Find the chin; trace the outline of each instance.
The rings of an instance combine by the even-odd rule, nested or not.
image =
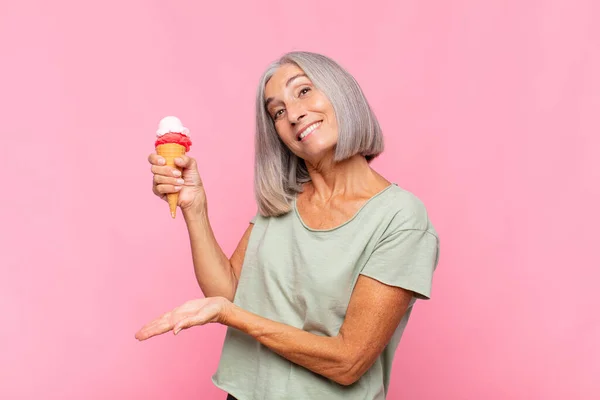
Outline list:
[[[335,148],[325,148],[309,152],[306,152],[300,157],[307,161],[314,164],[327,159],[333,159],[335,155]]]

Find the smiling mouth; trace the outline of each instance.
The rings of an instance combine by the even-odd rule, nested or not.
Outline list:
[[[299,134],[297,138],[298,141],[302,141],[302,140],[313,132],[321,126],[322,121],[318,121],[310,125]]]

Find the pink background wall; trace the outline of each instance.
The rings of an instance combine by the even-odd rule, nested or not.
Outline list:
[[[78,1],[0,1],[0,113],[2,145],[0,288],[0,399],[225,399],[209,380],[217,365],[225,328],[216,324],[138,344],[133,335],[144,322],[201,293],[195,282],[183,219],[171,220],[166,204],[151,195],[148,157],[157,121],[165,115],[176,114],[190,127],[195,143],[190,154],[198,159],[208,192],[210,211],[216,234],[228,254],[232,251],[254,210],[252,184],[254,92],[259,75],[269,62],[288,50],[311,50],[332,56],[357,77],[381,121],[387,138],[387,151],[374,165],[384,175],[417,194],[426,204],[442,239],[442,258],[434,282],[433,301],[419,303],[397,353],[389,399],[599,399],[600,385],[592,381],[600,374],[598,273],[597,242],[600,166],[598,161],[600,93],[600,9],[598,1],[431,1],[327,2],[311,1],[159,2],[109,0],[95,4]]]

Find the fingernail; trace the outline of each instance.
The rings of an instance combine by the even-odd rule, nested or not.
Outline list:
[[[173,173],[173,175],[177,177],[181,176],[181,172],[178,170],[174,169],[172,173]]]
[[[181,186],[176,186],[173,188],[177,191],[179,191],[181,188]]]
[[[158,159],[158,164],[161,165],[165,164],[165,160],[161,158]]]
[[[186,182],[182,179],[177,179],[177,180],[176,182],[181,185],[182,185]]]
[[[181,328],[177,329],[174,331],[175,336],[176,335],[180,332]]]

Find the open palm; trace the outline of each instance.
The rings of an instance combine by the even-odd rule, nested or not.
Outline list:
[[[176,335],[180,330],[189,328],[193,326],[214,322],[222,322],[223,317],[232,305],[230,301],[222,297],[211,297],[209,298],[191,300],[172,310],[143,326],[135,335],[136,339],[141,341],[167,332],[172,330]]]

